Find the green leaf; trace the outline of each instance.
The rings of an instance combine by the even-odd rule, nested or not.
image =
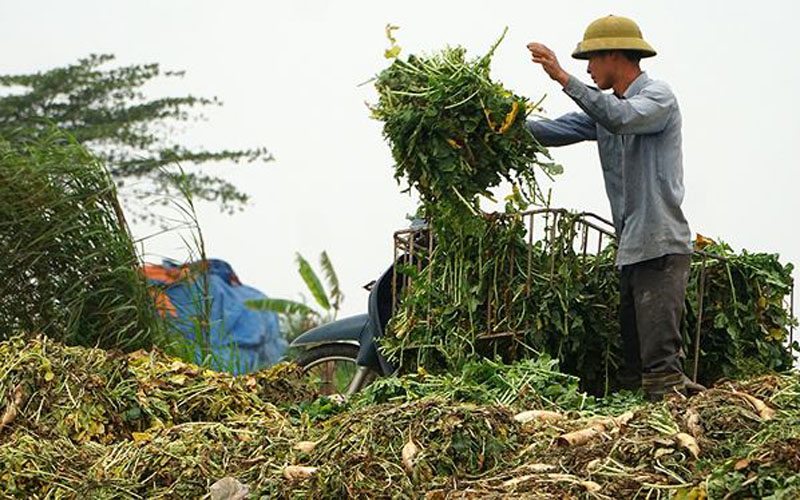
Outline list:
[[[320,280],[307,261],[298,252],[296,255],[296,259],[298,266],[298,271],[312,295],[319,305],[326,311],[330,310],[331,306],[327,295]]]
[[[331,261],[326,251],[322,251],[320,258],[320,264],[330,291],[329,295],[332,302],[333,302],[332,306],[334,310],[338,311],[339,307],[344,298],[344,296],[341,290],[339,280]]]
[[[303,303],[285,299],[271,299],[246,300],[245,304],[249,309],[274,312],[279,314],[292,315],[297,314],[311,316],[319,316],[319,313]]]

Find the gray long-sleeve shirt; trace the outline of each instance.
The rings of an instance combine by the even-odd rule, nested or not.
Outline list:
[[[684,196],[681,136],[681,115],[675,96],[665,83],[651,79],[644,72],[630,84],[622,99],[586,85],[571,76],[564,90],[583,111],[570,113],[553,120],[528,120],[528,128],[543,146],[561,146],[587,140],[597,140],[606,190],[618,239],[617,265],[623,266],[671,254],[688,254],[692,252],[690,230],[680,206]]]

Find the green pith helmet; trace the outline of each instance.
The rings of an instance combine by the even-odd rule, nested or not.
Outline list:
[[[610,15],[594,21],[586,28],[583,39],[577,46],[571,57],[578,59],[589,59],[589,55],[593,52],[609,50],[627,50],[638,51],[643,58],[655,56],[657,52],[643,39],[641,31],[636,23],[630,19],[624,17]]]

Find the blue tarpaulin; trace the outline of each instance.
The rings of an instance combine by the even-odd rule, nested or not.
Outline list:
[[[165,296],[159,302],[162,312],[172,319],[174,325],[195,350],[195,360],[198,364],[203,361],[202,342],[198,342],[197,336],[202,330],[199,324],[204,308],[210,309],[207,345],[211,355],[210,364],[213,369],[240,374],[254,371],[277,363],[285,354],[287,343],[280,330],[278,317],[274,312],[250,310],[245,305],[245,301],[253,299],[263,299],[267,296],[256,289],[241,283],[229,263],[219,259],[209,259],[204,262],[181,265],[166,259],[161,266],[147,265],[144,272],[151,283],[161,287]],[[202,298],[207,286],[210,302],[204,306]]]

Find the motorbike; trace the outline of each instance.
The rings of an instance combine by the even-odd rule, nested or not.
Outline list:
[[[374,281],[364,286],[369,292],[367,307],[367,313],[348,317],[319,326],[300,335],[291,343],[291,347],[303,349],[301,353],[295,361],[303,370],[310,382],[318,385],[323,394],[348,397],[365,387],[377,377],[391,375],[397,371],[396,367],[386,361],[377,349],[376,340],[381,337],[392,313],[393,300],[394,294],[399,293],[400,283],[393,283],[396,278],[395,270],[402,261],[402,256]]]

